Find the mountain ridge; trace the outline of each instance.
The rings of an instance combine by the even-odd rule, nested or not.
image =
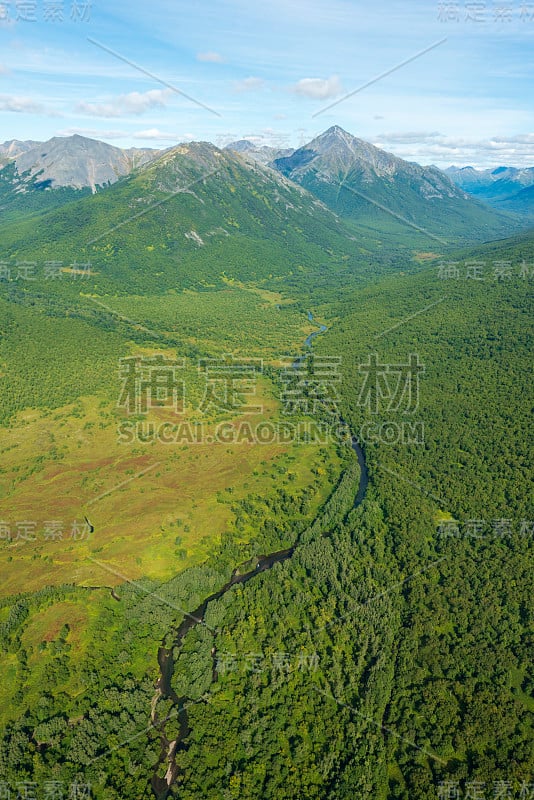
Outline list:
[[[435,166],[425,167],[402,159],[350,134],[336,124],[287,157],[275,160],[272,166],[294,182],[298,183],[321,199],[329,207],[352,224],[359,224],[367,219],[372,227],[383,229],[390,225],[392,217],[420,230],[426,230],[431,237],[442,237],[450,231],[461,238],[473,238],[473,231],[480,232],[480,238],[491,238],[504,233],[511,221],[476,200],[455,185],[449,177]]]
[[[97,187],[107,185],[130,173],[137,167],[156,157],[161,152],[140,148],[132,148],[124,150],[100,141],[75,134],[69,137],[54,137],[48,141],[18,153],[14,158],[18,174],[27,182],[39,177],[41,182],[47,182],[51,187],[66,186],[78,189],[88,186],[93,192],[97,192]]]
[[[534,203],[530,199],[534,185],[534,167],[524,167],[520,168],[505,166],[489,169],[481,170],[471,167],[461,167],[451,166],[445,170],[451,179],[465,191],[495,208],[519,213],[534,214]]]
[[[62,205],[73,198],[69,192],[90,190],[93,194],[137,173],[143,174],[155,164],[163,165],[170,162],[176,154],[185,155],[215,167],[219,153],[232,153],[244,163],[273,171],[283,180],[308,191],[335,214],[360,230],[365,229],[375,237],[385,235],[394,243],[396,236],[406,239],[417,229],[419,236],[442,239],[447,233],[462,240],[484,240],[504,235],[521,224],[516,218],[483,204],[454,183],[451,178],[435,166],[424,167],[402,159],[350,134],[338,125],[334,125],[297,150],[279,150],[241,139],[221,149],[208,142],[190,142],[178,143],[164,150],[141,148],[122,149],[78,134],[68,137],[54,137],[47,142],[31,146],[31,142],[6,141],[0,148],[12,155],[0,170],[0,199],[4,201],[3,210],[23,212],[25,201],[22,195],[33,195],[28,203],[37,210],[46,209],[47,205]],[[161,186],[170,184],[160,170],[158,174]],[[61,198],[57,193],[59,188],[66,190]]]

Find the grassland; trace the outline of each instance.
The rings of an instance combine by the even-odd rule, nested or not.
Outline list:
[[[118,357],[162,355],[174,359],[181,348],[161,346],[161,341],[190,339],[203,353],[230,352],[237,356],[275,361],[283,353],[296,353],[305,336],[313,327],[295,305],[278,294],[231,284],[220,292],[166,294],[158,297],[102,298],[104,318],[120,318],[121,332],[112,331],[110,346],[101,328],[79,320],[51,318],[8,303],[5,307],[20,323],[32,326],[23,339],[5,337],[1,348],[9,365],[3,377],[6,394],[15,393],[24,380],[30,379],[30,401],[40,393],[41,407],[27,408],[11,415],[9,426],[0,427],[0,518],[10,530],[0,547],[0,564],[7,568],[3,594],[72,582],[79,585],[116,585],[126,578],[142,575],[162,579],[203,560],[224,534],[233,529],[235,517],[224,497],[237,501],[251,494],[269,496],[282,485],[297,493],[313,482],[314,470],[328,468],[333,476],[339,469],[339,459],[333,446],[326,456],[315,447],[295,444],[166,444],[160,441],[121,443],[117,431],[125,412],[116,406],[120,389]],[[197,363],[188,356],[185,373],[189,405],[183,419],[213,424],[240,414],[195,413],[203,391]],[[280,413],[280,402],[266,377],[259,379],[255,401],[263,409],[250,423],[274,419]],[[135,322],[150,328],[157,343],[136,343],[123,337],[134,332]],[[140,419],[146,424],[178,421],[166,408],[154,408]],[[50,336],[70,326],[79,333],[81,347],[69,337],[50,343]],[[333,483],[326,480],[312,503],[311,512],[327,497]],[[52,520],[61,523],[61,535],[43,540],[45,528]],[[95,531],[89,536],[72,534],[74,521],[83,529],[86,515]],[[36,524],[29,536],[20,536],[16,524],[24,521]],[[75,390],[82,384],[98,387],[100,393],[88,396]],[[45,392],[39,378],[46,370],[51,390]],[[26,344],[36,356],[34,364],[21,352]],[[63,398],[75,395],[74,402],[58,405],[58,397]],[[253,538],[254,530],[241,531],[239,539]],[[36,355],[45,349],[41,370]],[[110,565],[108,572],[91,558]],[[23,362],[26,374],[17,367]],[[55,356],[46,358],[46,349]]]
[[[0,452],[2,456],[0,519],[11,525],[12,535],[16,535],[15,522],[35,521],[37,541],[3,541],[0,551],[0,564],[6,576],[1,593],[14,594],[23,586],[28,592],[49,584],[116,585],[124,579],[143,575],[163,579],[192,564],[201,562],[226,530],[232,529],[235,516],[219,496],[230,493],[233,500],[244,499],[249,494],[268,495],[291,478],[291,490],[297,492],[313,482],[313,470],[324,466],[324,455],[315,445],[283,444],[215,444],[169,445],[159,442],[126,446],[118,441],[116,409],[100,406],[94,397],[79,400],[83,413],[74,417],[72,405],[46,415],[36,411],[24,413],[16,425],[0,430]],[[46,522],[63,521],[63,535],[59,541],[42,541]],[[86,514],[95,530],[88,538],[72,539],[72,527],[75,520],[82,526]],[[271,418],[276,410],[274,397],[258,397],[265,402],[262,420]],[[88,557],[118,565],[118,574],[108,573],[90,561]],[[331,487],[327,482],[315,499],[314,507],[325,499]],[[335,467],[340,463],[333,449],[327,458]],[[36,450],[43,456],[38,468],[34,465]]]

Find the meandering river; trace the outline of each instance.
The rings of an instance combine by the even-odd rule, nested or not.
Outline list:
[[[185,741],[190,732],[186,707],[190,700],[186,697],[179,697],[172,686],[172,679],[176,657],[180,650],[184,638],[191,629],[204,622],[206,611],[211,602],[220,599],[233,585],[246,583],[257,575],[292,557],[299,544],[298,540],[292,547],[259,557],[254,560],[255,566],[247,571],[241,570],[248,565],[241,565],[235,569],[229,581],[216,592],[205,598],[198,608],[187,616],[176,631],[172,647],[166,648],[163,644],[158,651],[158,660],[160,675],[156,685],[157,691],[152,703],[151,722],[161,733],[161,752],[151,780],[152,789],[157,800],[166,800],[180,770],[177,760],[179,753],[186,748]],[[157,715],[157,703],[159,699],[170,699],[174,706],[179,723],[179,732],[177,738],[171,741],[167,737],[165,731],[165,719],[160,720]],[[351,445],[357,457],[360,469],[359,486],[355,497],[354,506],[358,506],[364,499],[368,485],[368,472],[364,453],[355,437],[351,435]],[[309,334],[304,343],[305,350],[309,350],[315,337],[327,331],[327,327],[319,323],[319,329]],[[212,650],[213,666],[213,681],[217,679],[215,667],[216,661],[215,645]],[[163,764],[167,764],[166,774],[163,778],[158,775]],[[296,368],[305,356],[305,352],[293,363]],[[314,322],[313,314],[308,311],[308,321]],[[346,422],[340,417],[340,423],[346,428]]]

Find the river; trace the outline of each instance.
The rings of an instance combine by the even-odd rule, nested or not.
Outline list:
[[[175,759],[180,751],[185,749],[185,740],[190,732],[186,707],[190,700],[186,697],[179,697],[172,687],[172,679],[175,661],[183,640],[187,633],[198,624],[203,624],[207,608],[211,602],[220,599],[233,585],[246,583],[257,575],[292,557],[299,544],[298,540],[292,547],[266,555],[259,556],[255,559],[256,567],[246,572],[241,572],[243,565],[238,566],[227,583],[216,592],[205,598],[198,608],[189,614],[180,625],[176,631],[172,647],[166,648],[163,644],[158,651],[158,660],[160,675],[156,685],[157,691],[152,703],[151,722],[161,733],[161,752],[151,780],[152,789],[157,800],[166,800],[179,772],[179,767]],[[159,698],[170,699],[176,709],[180,727],[177,738],[171,742],[165,734],[165,721],[157,718],[157,702]],[[365,497],[369,481],[365,455],[355,436],[351,436],[351,446],[357,457],[360,469],[359,486],[355,497],[354,506],[358,506]],[[319,323],[319,330],[310,333],[304,343],[304,349],[309,350],[315,337],[327,331],[327,326]],[[213,682],[217,679],[216,668],[216,651],[214,646],[212,650],[213,666]],[[161,766],[166,763],[167,767],[165,777],[161,778],[158,773]],[[305,357],[305,353],[296,359],[293,366],[297,367]],[[313,314],[308,311],[308,321],[314,322]],[[345,421],[340,417],[341,426],[346,427]]]

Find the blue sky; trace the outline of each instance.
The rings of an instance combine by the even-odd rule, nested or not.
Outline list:
[[[222,145],[238,138],[252,138],[267,145],[298,146],[334,124],[403,157],[426,164],[534,165],[533,82],[534,2],[397,2],[367,3],[348,0],[205,0],[197,6],[177,0],[95,0],[91,5],[71,0],[0,0],[0,142],[11,138],[45,140],[52,136],[78,133],[122,146],[163,148],[187,139],[206,140]],[[344,96],[398,66],[393,72],[344,100]]]

